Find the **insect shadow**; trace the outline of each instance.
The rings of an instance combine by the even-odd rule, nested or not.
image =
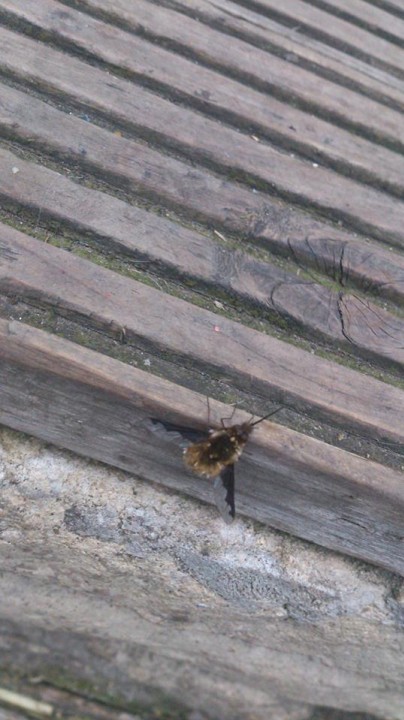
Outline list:
[[[221,427],[217,429],[211,429],[208,434],[191,428],[151,418],[151,429],[164,439],[174,442],[183,449],[183,456],[185,465],[198,475],[207,477],[214,478],[214,495],[215,503],[225,522],[231,523],[235,516],[235,464],[240,457],[254,427],[283,408],[280,407],[254,422],[252,416],[247,422],[225,426],[225,418],[221,420]],[[208,402],[208,418],[210,414],[209,401]],[[229,419],[231,421],[236,408]]]

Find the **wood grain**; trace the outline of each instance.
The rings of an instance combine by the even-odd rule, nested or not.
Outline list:
[[[0,321],[0,421],[25,432],[33,433],[47,440],[203,499],[210,499],[209,483],[187,473],[177,448],[156,439],[145,421],[149,416],[175,419],[199,425],[206,402],[205,398],[141,371],[17,322]],[[305,538],[368,560],[398,572],[404,573],[402,526],[404,492],[401,474],[266,421],[256,429],[248,452],[238,465],[240,479],[238,501],[241,512]],[[214,421],[224,416],[228,408],[215,402],[212,409]]]
[[[309,204],[323,213],[345,221],[358,229],[384,238],[389,237],[397,243],[403,243],[402,206],[399,201],[373,189],[339,176],[332,171],[289,156],[265,144],[258,143],[251,137],[236,132],[181,106],[175,105],[152,93],[115,78],[112,84],[104,73],[71,58],[67,66],[64,55],[3,29],[0,33],[0,61],[7,72],[24,76],[25,81],[44,84],[48,90],[68,95],[77,103],[85,103],[87,110],[106,113],[117,121],[128,123],[135,129],[159,140],[204,164],[216,166],[222,172],[253,184],[254,182],[303,206]],[[14,127],[19,120],[13,116]]]
[[[263,314],[286,319],[311,337],[321,338],[340,347],[344,345],[355,354],[371,357],[381,364],[390,363],[400,366],[404,360],[401,348],[404,326],[401,320],[368,301],[328,289],[312,281],[306,281],[267,262],[263,262],[241,251],[223,246],[202,235],[140,209],[130,209],[123,203],[100,193],[82,188],[52,172],[21,161],[11,154],[0,151],[0,170],[4,178],[1,194],[5,202],[11,202],[18,210],[25,205],[31,208],[33,218],[50,216],[67,223],[78,232],[91,236],[99,247],[116,258],[122,253],[134,261],[149,262],[179,279],[187,277],[214,291],[220,289],[255,307],[260,307]],[[1,226],[0,235],[6,248],[9,230]],[[348,252],[346,258],[347,276],[350,268]],[[341,267],[334,256],[334,270]],[[301,254],[291,245],[297,259]],[[18,172],[13,174],[12,168],[18,168]]]
[[[266,16],[229,0],[223,0],[220,4],[204,3],[194,0],[184,3],[176,2],[175,7],[189,14],[180,14],[174,9],[150,4],[142,0],[136,2],[136,12],[123,0],[117,0],[111,8],[110,0],[81,0],[80,7],[103,13],[109,18],[157,40],[174,45],[204,63],[215,66],[244,78],[248,76],[254,86],[259,80],[287,97],[294,97],[310,104],[314,112],[333,113],[351,126],[355,120],[369,127],[369,121],[379,124],[378,118],[365,116],[361,110],[361,101],[351,89],[355,89],[388,104],[393,103],[401,110],[403,106],[403,81],[382,70],[300,32],[296,25],[292,28],[281,24]],[[315,72],[321,73],[321,97],[318,92],[319,79]],[[345,93],[349,97],[350,114],[344,100]],[[384,135],[386,131],[380,122],[379,131]],[[338,89],[332,80],[346,87]],[[249,42],[255,47],[248,53]],[[270,65],[276,72],[270,72]],[[255,55],[260,62],[255,63]]]
[[[41,0],[33,4],[27,0],[5,0],[2,5],[19,21],[27,21],[40,32],[49,31],[58,43],[70,42],[73,46],[132,75],[136,79],[173,94],[177,91],[183,99],[220,119],[224,120],[286,146],[348,175],[390,191],[402,197],[404,190],[401,156],[393,152],[303,112],[266,94],[257,92],[202,66],[198,66],[196,75],[194,63],[163,48],[73,10],[60,10],[59,3]]]
[[[402,49],[369,32],[335,16],[330,16],[326,11],[306,3],[301,0],[284,0],[281,7],[273,0],[263,0],[255,2],[255,7],[292,26],[298,25],[314,37],[319,37],[331,45],[349,50],[351,54],[365,57],[367,61],[376,63],[403,78],[403,64],[404,57]]]
[[[0,100],[1,122],[4,131],[33,146],[37,143],[41,148],[57,154],[70,162],[77,161],[92,169],[97,168],[105,177],[120,178],[126,187],[141,190],[151,196],[158,194],[177,205],[183,197],[187,199],[187,206],[212,204],[222,208],[221,213],[230,225],[234,212],[228,210],[228,202],[236,203],[234,186],[228,186],[228,181],[214,175],[208,175],[150,149],[141,144],[113,135],[98,127],[64,114],[33,98],[28,98],[16,90],[3,86]],[[402,221],[402,205],[398,200],[333,175],[340,186],[341,194],[333,184],[322,189],[334,207],[336,216],[345,216],[348,223],[383,240],[400,246],[404,246],[404,237]],[[249,165],[259,156],[261,165],[264,161],[260,147],[253,139],[245,137],[245,143],[251,143],[254,153],[246,151]],[[262,215],[254,220],[261,227],[263,217],[268,223],[271,216],[270,202],[266,200],[261,205]],[[243,209],[238,205],[238,213],[251,225],[251,212],[247,201]],[[304,197],[304,175],[299,175],[300,203],[308,202],[308,197]],[[280,159],[280,173],[287,175],[289,166]],[[312,176],[320,169],[304,165],[305,172]],[[310,184],[310,193],[315,193],[318,186],[319,177],[314,185]],[[207,142],[216,142],[220,139],[215,132]],[[293,164],[292,175],[297,179],[297,168]],[[271,173],[266,164],[262,174]],[[207,195],[201,198],[202,184]],[[312,222],[306,220],[306,226],[313,227]],[[194,127],[192,131],[196,134],[198,128]],[[332,215],[330,207],[326,215]],[[205,121],[205,136],[208,128]],[[226,152],[223,145],[220,152]],[[331,173],[323,169],[322,173]],[[251,198],[251,192],[245,198]]]
[[[343,367],[322,359],[291,345],[195,306],[69,253],[41,242],[3,226],[1,240],[1,262],[0,291],[22,300],[55,308],[58,312],[81,320],[86,325],[100,329],[116,338],[124,327],[127,341],[164,351],[181,361],[190,362],[194,367],[213,368],[232,380],[236,386],[257,391],[267,397],[340,424],[347,428],[356,428],[372,437],[403,442],[402,413],[403,394],[400,390]]]
[[[355,63],[353,76],[339,54],[339,82],[318,81],[330,57],[325,54],[318,74],[307,66],[322,54],[321,43],[301,46],[302,68],[294,57],[282,58],[234,36],[235,25],[211,27],[217,17],[235,21],[229,0],[220,9],[200,1],[198,20],[139,0],[138,14],[118,1],[112,8],[117,25],[108,24],[52,0],[6,2],[1,9],[3,19],[18,30],[0,29],[0,66],[9,82],[0,93],[0,125],[6,139],[64,169],[104,185],[101,193],[2,150],[0,167],[4,180],[0,192],[6,210],[36,223],[51,221],[101,252],[99,257],[151,263],[160,274],[196,283],[207,295],[217,289],[284,321],[305,334],[395,368],[402,365],[404,327],[400,317],[346,292],[351,283],[400,303],[404,291],[402,255],[387,248],[404,246],[402,200],[402,174],[396,149],[403,143],[401,116],[385,103],[399,103],[401,85],[397,75],[381,93],[382,70],[370,72],[359,91],[365,60]],[[203,371],[224,375],[235,386],[332,424],[402,448],[402,391],[143,284],[2,225],[0,229],[0,291],[9,299],[49,310],[114,339],[124,331],[127,342]],[[81,452],[95,456],[158,481],[167,468],[167,484],[203,498],[211,497],[209,484],[188,477],[174,448],[155,453],[156,442],[142,422],[150,415],[203,425],[205,400],[150,376],[132,376],[133,369],[25,326],[3,325],[2,361],[4,421]],[[239,503],[245,513],[318,542],[402,571],[402,536],[399,531],[403,484],[397,473],[282,429],[278,445],[268,445],[263,426],[239,468],[245,480]],[[247,252],[256,243],[333,278],[333,288],[309,282]],[[275,20],[261,26],[275,52],[275,35],[286,50],[288,40]],[[159,203],[162,215],[129,205],[143,201]],[[203,223],[201,232],[179,225],[178,216]],[[78,4],[102,15],[103,0]],[[289,152],[290,148],[308,157],[323,157],[326,168]],[[287,0],[285,11],[304,8],[297,0]],[[322,15],[305,7],[307,23]],[[275,496],[266,479],[273,474],[277,486]],[[107,440],[107,427],[117,428],[117,436]],[[373,39],[369,39],[367,57],[373,57]],[[365,96],[367,92],[381,98],[384,105]],[[131,34],[117,27],[125,19]],[[186,13],[197,6],[190,0]],[[173,209],[178,217],[165,217]]]
[[[392,42],[402,46],[404,33],[404,21],[387,11],[387,7],[383,9],[365,1],[361,0],[323,0],[324,8],[329,12],[339,15],[348,21],[363,27],[367,30],[387,39]]]
[[[187,271],[207,281],[213,271],[216,282],[226,283],[226,275],[217,274],[219,257],[228,255],[223,248],[196,233],[102,193],[86,189],[43,167],[28,163],[4,150],[0,150],[0,167],[3,179],[0,191],[3,202],[29,207],[41,218],[52,216],[77,227],[80,232],[97,233],[99,242],[108,249],[115,249],[132,254],[139,251],[154,260],[176,268],[180,272]],[[235,185],[209,188],[209,176],[205,176],[204,194],[194,196],[205,204],[205,222],[215,220],[224,224],[228,229],[249,235],[249,240],[264,239],[271,248],[297,262],[299,266],[308,265],[344,282],[349,281],[400,303],[404,302],[404,260],[402,256],[381,249],[367,241],[363,245],[360,239],[321,223],[287,207],[278,200],[263,201],[260,194],[241,190]],[[225,191],[223,214],[212,218],[211,200]],[[152,247],[148,241],[148,233],[153,233],[154,243]],[[181,253],[175,252],[173,243],[180,243]],[[203,176],[199,174],[197,185],[200,189]],[[230,216],[229,212],[232,190],[234,195]],[[210,258],[206,270],[203,258]],[[172,168],[173,172],[178,172],[176,163]],[[240,248],[245,243],[240,236]],[[192,261],[196,253],[198,264]],[[232,290],[236,289],[233,278]]]

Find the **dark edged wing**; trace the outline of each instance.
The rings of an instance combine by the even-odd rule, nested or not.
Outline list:
[[[214,494],[215,502],[225,522],[229,524],[234,520],[235,514],[235,468],[234,464],[232,464],[224,467],[219,476],[214,479]]]
[[[172,442],[183,449],[185,449],[191,445],[201,440],[206,439],[207,434],[201,431],[175,424],[159,420],[153,418],[149,418],[146,423],[147,427],[159,437],[168,442]]]

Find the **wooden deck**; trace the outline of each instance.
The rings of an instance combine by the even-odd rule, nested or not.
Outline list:
[[[208,394],[215,423],[231,414],[231,403],[259,416],[282,404],[276,422],[258,427],[238,468],[237,506],[240,513],[309,540],[404,574],[404,391],[404,208],[403,204],[404,10],[399,2],[283,0],[238,1],[178,0],[171,2],[81,0],[74,2],[3,0],[0,5],[0,125],[2,140],[0,151],[0,422],[210,502],[211,484],[185,471],[179,450],[153,436],[146,423],[150,416],[206,429]]]

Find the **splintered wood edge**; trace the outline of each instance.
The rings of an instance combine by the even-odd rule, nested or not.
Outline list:
[[[207,406],[206,397],[143,371],[18,322],[0,320],[0,422],[79,453],[129,471],[147,480],[171,487],[201,499],[212,502],[211,484],[185,471],[179,448],[163,442],[146,428],[144,420],[151,417],[207,429]],[[402,476],[392,470],[265,420],[255,430],[245,458],[240,461],[240,483],[237,500],[243,514],[327,547],[347,553],[404,574],[404,561],[401,525],[404,506],[404,484]],[[210,401],[211,419],[215,425],[231,413],[229,407],[216,401]],[[236,422],[248,419],[248,414],[237,411]]]

